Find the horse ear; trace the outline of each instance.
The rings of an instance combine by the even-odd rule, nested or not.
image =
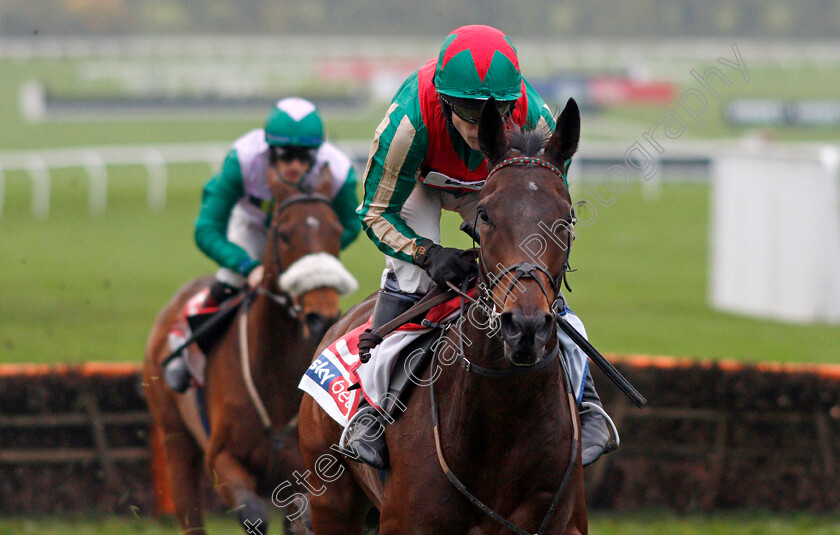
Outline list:
[[[499,162],[509,150],[509,146],[502,118],[495,104],[495,99],[491,96],[484,104],[481,111],[478,124],[478,139],[481,152],[488,158],[488,167],[495,163]]]
[[[281,200],[290,196],[294,191],[294,187],[282,180],[280,178],[276,169],[273,165],[269,165],[267,173],[267,182],[275,200]]]
[[[580,136],[580,112],[575,100],[570,97],[564,109],[556,119],[556,127],[545,149],[545,153],[548,160],[562,169],[565,169],[565,164],[577,150]]]
[[[313,188],[313,192],[318,193],[332,199],[334,181],[334,177],[329,167],[329,163],[325,163],[319,173],[317,182]]]

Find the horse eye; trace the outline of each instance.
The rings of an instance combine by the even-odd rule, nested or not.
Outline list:
[[[477,214],[482,223],[486,224],[489,223],[489,217],[485,209],[479,209]]]
[[[288,235],[286,233],[277,231],[279,232],[276,233],[277,238],[286,244],[290,244],[290,239]]]

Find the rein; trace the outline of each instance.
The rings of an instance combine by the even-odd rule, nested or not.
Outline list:
[[[557,358],[561,352],[559,343],[546,355],[533,365],[510,368],[487,368],[473,363],[467,358],[464,346],[463,335],[459,332],[459,343],[458,360],[467,372],[493,378],[514,378],[542,370],[557,359],[562,367],[564,392],[568,402],[568,407],[573,430],[570,454],[564,475],[536,534],[531,534],[503,517],[472,494],[451,470],[443,454],[437,402],[432,382],[430,389],[431,412],[436,452],[441,467],[449,482],[469,501],[485,514],[506,528],[520,535],[544,535],[571,479],[580,445],[580,432],[577,421],[576,405],[568,371],[563,358]],[[544,266],[528,262],[519,262],[503,268],[501,272],[491,280],[486,270],[487,263],[484,259],[483,250],[479,248],[479,277],[489,293],[497,282],[506,277],[510,279],[503,298],[503,304],[521,279],[535,279],[552,312],[564,300],[559,288],[564,282],[567,288],[566,273],[569,269],[568,260],[572,238],[570,231],[566,249],[566,253],[560,275],[553,277]],[[553,164],[534,157],[516,157],[504,160],[495,166],[488,175],[488,181],[498,171],[508,166],[522,164],[535,164],[550,170],[566,181],[565,174]],[[463,289],[459,289],[450,283],[449,287],[461,296],[461,317],[464,318],[466,300],[479,303],[479,299],[470,298]],[[552,300],[540,274],[546,275],[554,294]],[[575,222],[573,210],[565,224],[570,228]],[[433,369],[437,355],[433,353],[431,369]],[[473,232],[473,238],[480,242],[480,236]]]
[[[576,406],[567,368],[563,358],[558,358],[563,372],[564,393],[568,400],[569,413],[573,428],[572,442],[569,459],[563,477],[537,532],[533,534],[517,526],[499,514],[470,492],[452,471],[443,455],[438,406],[433,382],[429,385],[430,393],[431,413],[436,452],[441,468],[450,483],[469,501],[485,514],[506,528],[520,535],[543,535],[551,520],[570,481],[579,449],[580,434],[577,422]],[[551,352],[534,365],[520,368],[506,369],[495,369],[482,367],[471,363],[464,353],[462,333],[459,333],[459,357],[466,371],[489,377],[500,378],[516,377],[540,370],[551,364],[560,353],[559,341]],[[466,300],[470,298],[463,291],[458,291],[461,296],[461,313],[463,317]],[[434,369],[437,353],[433,352],[430,369]]]
[[[239,332],[240,360],[241,370],[246,389],[263,426],[265,434],[270,438],[277,451],[281,450],[285,444],[286,440],[297,427],[298,423],[298,417],[294,416],[279,433],[273,433],[273,424],[266,408],[260,397],[251,375],[248,338],[247,332],[248,320],[248,313],[253,297],[253,293],[247,293],[245,299],[245,305],[239,319]]]

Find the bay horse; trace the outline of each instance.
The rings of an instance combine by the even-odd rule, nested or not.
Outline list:
[[[383,471],[336,456],[330,447],[339,443],[342,430],[308,394],[303,397],[299,418],[300,443],[307,469],[316,473],[329,454],[341,463],[342,473],[333,466],[319,493],[311,495],[311,523],[316,535],[362,534],[372,506],[379,510],[379,533],[384,534],[586,534],[588,529],[580,451],[580,419],[559,352],[554,313],[563,302],[559,286],[564,279],[574,220],[571,198],[565,183],[566,165],[578,146],[581,114],[572,99],[559,116],[552,136],[545,132],[508,132],[493,102],[483,106],[477,135],[491,171],[478,199],[475,230],[480,239],[478,287],[473,304],[482,303],[487,323],[461,320],[445,332],[432,361],[413,388],[399,417],[384,428],[390,455],[390,469]],[[373,295],[346,313],[327,333],[316,355],[339,337],[368,320],[375,300]],[[553,231],[551,238],[543,234],[545,248],[539,258],[519,246],[540,232],[541,222]],[[498,329],[487,329],[495,321]]]
[[[260,285],[246,295],[246,302],[208,353],[203,391],[192,388],[183,395],[171,391],[163,380],[161,363],[170,351],[167,336],[173,324],[181,318],[184,304],[200,289],[213,283],[211,277],[200,278],[184,285],[158,315],[147,342],[143,375],[147,401],[154,421],[161,429],[168,479],[180,528],[191,534],[204,534],[202,494],[200,490],[202,463],[214,487],[228,506],[237,510],[240,522],[250,535],[268,533],[267,505],[259,498],[303,466],[297,441],[296,417],[302,395],[296,384],[310,363],[312,352],[328,327],[339,318],[339,289],[352,292],[355,281],[338,260],[342,227],[331,205],[332,176],[326,167],[312,191],[305,193],[279,179],[271,169],[268,180],[275,200],[263,264],[265,273]],[[206,413],[209,434],[199,419],[199,393]],[[312,263],[328,267],[320,279],[312,273],[319,269]],[[294,270],[298,280],[289,283],[285,279]],[[305,274],[294,267],[308,261]]]

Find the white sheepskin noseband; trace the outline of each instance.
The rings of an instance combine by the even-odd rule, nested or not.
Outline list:
[[[333,255],[324,252],[306,255],[295,262],[280,276],[279,281],[280,288],[290,293],[293,297],[297,297],[307,292],[318,288],[327,287],[336,289],[340,296],[355,292],[358,287],[357,281],[344,267],[340,261]]]

